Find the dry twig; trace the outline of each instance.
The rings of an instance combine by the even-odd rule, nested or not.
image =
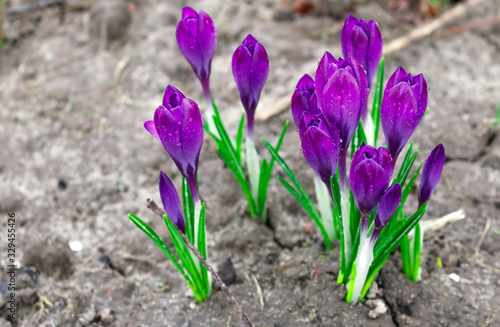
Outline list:
[[[242,319],[247,326],[251,327],[253,326],[246,314],[241,307],[220,277],[204,258],[195,246],[189,241],[184,233],[172,222],[172,224],[182,238],[186,245],[192,252],[200,261],[205,268],[212,274],[216,283],[221,289],[225,294],[228,299],[233,305],[235,309],[240,315]],[[148,199],[148,208],[158,215],[163,217],[165,213],[153,200]],[[166,217],[170,220],[170,218]]]

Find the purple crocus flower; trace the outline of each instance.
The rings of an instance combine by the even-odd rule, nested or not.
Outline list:
[[[266,51],[262,44],[257,41],[250,33],[236,50],[233,55],[232,62],[232,67],[233,75],[239,91],[241,100],[247,114],[248,120],[247,128],[249,137],[253,138],[253,127],[255,111],[259,100],[260,94],[267,79],[269,70],[269,59]]]
[[[162,202],[166,213],[172,222],[176,225],[185,233],[185,222],[181,207],[180,201],[176,190],[171,180],[160,170],[159,183],[159,189]]]
[[[308,112],[314,115],[317,115],[321,113],[318,104],[317,97],[315,91],[315,84],[313,79],[309,74],[305,74],[299,81],[293,94],[291,102],[291,108],[294,121],[297,126],[299,125],[299,122],[303,112]]]
[[[350,174],[350,185],[354,198],[363,218],[362,223],[362,228],[367,226],[370,213],[374,210],[389,185],[393,169],[391,157],[388,151],[383,147],[376,149],[363,143],[359,149],[355,153],[352,160]]]
[[[315,77],[315,84],[318,103],[321,110],[331,128],[334,124],[338,130],[341,143],[340,148],[339,175],[341,190],[346,190],[346,156],[348,147],[360,120],[361,114],[366,103],[368,92],[366,75],[362,67],[355,59],[351,58],[344,60],[340,58],[337,60],[330,53],[326,52],[320,62]]]
[[[194,201],[195,202],[199,199],[196,182],[196,176],[200,151],[202,146],[203,138],[203,124],[200,110],[195,102],[187,98],[177,89],[171,86],[167,86],[162,104],[156,109],[153,121],[146,121],[143,126],[161,142],[181,173],[186,179],[189,185]]]
[[[177,26],[176,35],[177,42],[180,50],[192,67],[195,73],[200,80],[202,84],[207,102],[211,102],[210,96],[209,79],[211,68],[211,63],[215,50],[217,42],[217,31],[210,16],[201,10],[198,14],[194,9],[188,7],[184,7],[182,13],[182,18]]]
[[[395,183],[389,187],[381,198],[378,208],[377,213],[374,220],[374,230],[371,236],[372,243],[376,241],[379,235],[381,230],[386,226],[398,207],[401,201],[402,193],[401,186],[399,183]]]
[[[350,15],[346,18],[341,35],[341,41],[343,54],[345,58],[354,57],[363,67],[367,74],[367,81],[368,87],[370,87],[378,68],[379,63],[382,56],[382,50],[383,44],[382,35],[376,21],[371,20],[367,23],[362,19],[358,19],[352,15]]]
[[[393,159],[394,165],[400,152],[420,122],[426,110],[428,98],[427,84],[422,74],[414,76],[408,73],[400,66],[390,78],[385,88],[383,98],[381,105],[381,122],[385,137],[388,149]]]
[[[440,144],[434,148],[429,155],[424,165],[420,184],[418,194],[419,206],[423,205],[425,202],[429,201],[440,179],[444,165],[445,161],[445,150],[443,145]]]
[[[330,178],[335,175],[339,151],[339,136],[335,125],[329,127],[322,114],[315,116],[308,112],[304,112],[301,117],[299,124],[299,134],[302,146],[302,151],[306,159],[315,172],[330,190]]]

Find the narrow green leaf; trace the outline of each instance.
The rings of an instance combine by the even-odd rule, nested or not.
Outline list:
[[[419,221],[416,225],[415,229],[413,243],[414,241],[413,252],[413,269],[411,281],[418,281],[420,266],[421,255],[422,239],[422,233],[420,224]]]
[[[355,152],[360,146],[363,142],[367,142],[366,136],[363,127],[362,122],[360,121],[352,139],[351,144],[351,158],[352,158]]]
[[[228,167],[233,173],[240,185],[249,205],[250,216],[256,216],[256,209],[255,202],[251,194],[250,188],[244,172],[231,141],[225,130],[219,115],[217,111],[214,117],[214,123],[216,127],[221,138],[221,142],[219,142],[218,147],[219,152],[221,155],[221,157]]]
[[[376,245],[374,251],[374,263],[379,259],[389,255],[396,246],[401,242],[402,238],[406,235],[413,229],[425,212],[426,208],[427,202],[418,209],[412,217],[403,223],[401,227],[397,232]]]
[[[203,203],[200,211],[200,215],[198,237],[198,249],[200,253],[206,261],[207,256],[206,249],[206,238],[205,215],[205,204]],[[202,279],[205,292],[208,296],[209,291],[208,271],[201,262],[199,266],[201,271],[200,272]]]
[[[320,230],[325,242],[325,246],[328,252],[331,250],[331,241],[323,225],[323,223],[319,215],[319,213],[315,207],[311,205],[310,200],[308,201],[302,198],[300,194],[287,182],[280,176],[277,176],[279,180],[283,185],[298,201],[313,220]]]
[[[375,89],[373,106],[372,111],[372,119],[374,123],[374,143],[376,146],[378,137],[380,124],[380,108],[382,99],[383,87],[384,69],[385,59],[386,58],[382,57],[379,64],[377,76],[377,80]]]
[[[402,259],[403,271],[408,278],[411,278],[411,273],[409,272],[413,270],[412,269],[410,257],[410,245],[409,240],[407,235],[405,236],[404,236],[400,244],[401,257]]]
[[[242,157],[242,147],[243,131],[245,114],[243,113],[241,118],[237,134],[236,139],[236,152],[237,158],[241,166],[242,164],[243,166]]]
[[[266,180],[268,176],[268,171],[269,167],[266,160],[265,157],[262,161],[260,169],[259,183],[258,200],[258,216],[261,217],[263,216],[265,210],[268,180],[266,182]]]
[[[375,277],[379,272],[383,266],[383,265],[387,260],[389,256],[386,257],[381,259],[379,264],[376,267],[372,265],[373,270],[372,268],[369,273],[362,291],[360,296],[359,301],[363,300],[363,299],[368,291]]]
[[[334,219],[337,220],[339,235],[341,251],[341,265],[337,282],[342,283],[344,279],[346,268],[345,248],[344,233],[342,219],[341,196],[340,192],[339,183],[339,176],[338,169],[337,167],[336,175],[331,177],[330,182],[331,189],[334,206]]]
[[[128,216],[134,224],[148,236],[175,266],[188,282],[190,282],[189,278],[186,274],[182,266],[178,262],[176,258],[174,257],[172,253],[165,244],[155,232],[145,223],[139,218],[133,214],[129,214]]]
[[[205,298],[204,293],[204,289],[202,279],[200,275],[198,270],[197,265],[194,261],[190,252],[189,251],[182,238],[165,214],[163,217],[169,231],[177,253],[182,263],[192,280],[192,285],[195,287],[192,287],[193,293],[200,298]]]
[[[186,235],[189,241],[194,244],[194,225],[195,227],[194,218],[194,206],[190,190],[187,183],[186,179],[182,177],[182,188],[183,204],[183,208],[184,216],[186,224]]]
[[[407,152],[404,160],[401,167],[396,179],[395,178],[394,182],[398,182],[402,187],[404,187],[407,177],[411,169],[412,168],[418,154],[418,151],[415,151],[415,153],[412,153],[413,146],[413,142],[412,142]]]

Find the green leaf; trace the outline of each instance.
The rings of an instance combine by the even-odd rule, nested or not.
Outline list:
[[[334,214],[334,218],[337,222],[339,234],[340,243],[341,251],[341,265],[338,279],[336,283],[343,283],[344,278],[346,269],[345,246],[344,233],[342,220],[341,197],[339,185],[339,173],[337,168],[336,174],[330,178],[330,183],[332,195],[334,206],[333,210]]]
[[[165,244],[155,232],[145,223],[139,218],[132,214],[127,215],[131,221],[151,239],[157,246],[167,257],[174,265],[189,283],[191,283],[190,279],[186,274],[182,266],[178,262],[176,258],[174,257],[172,253]]]
[[[417,223],[415,229],[413,243],[414,241],[413,252],[413,269],[411,281],[417,281],[419,276],[421,254],[422,240],[422,233],[420,223]]]
[[[377,262],[379,259],[389,255],[396,246],[400,243],[404,236],[408,234],[415,226],[426,211],[427,201],[419,208],[411,218],[403,222],[398,230],[392,235],[386,237],[382,242],[378,242],[375,247],[374,252],[374,262]]]
[[[268,173],[269,167],[267,163],[267,160],[264,158],[261,164],[260,171],[259,181],[258,200],[258,216],[261,217],[263,216],[265,209],[267,190],[268,182],[270,181],[266,178],[270,175]]]
[[[221,157],[228,167],[233,173],[239,183],[244,194],[249,204],[249,209],[251,217],[256,215],[256,209],[255,202],[251,194],[250,188],[244,172],[235,150],[229,137],[223,125],[217,110],[215,109],[216,115],[214,115],[214,123],[219,134],[221,138],[220,142],[218,144],[218,150]]]
[[[408,175],[411,169],[412,168],[418,154],[418,151],[416,151],[412,154],[413,145],[414,143],[412,142],[407,152],[404,160],[400,169],[397,177],[394,181],[394,182],[398,182],[403,188],[406,181]]]
[[[243,113],[241,118],[237,134],[236,139],[236,153],[238,161],[239,161],[240,165],[243,165],[242,160],[242,147],[243,131],[245,114]]]
[[[194,214],[194,206],[190,190],[187,183],[186,179],[182,178],[182,186],[183,208],[184,216],[186,224],[186,235],[188,239],[191,243],[194,243],[194,230],[195,222],[194,224],[195,219]]]
[[[363,142],[367,144],[367,141],[365,133],[363,127],[362,122],[360,121],[356,130],[353,137],[351,145],[351,158],[352,158],[355,152],[360,146]]]
[[[187,273],[191,277],[192,281],[190,285],[192,289],[196,299],[201,302],[206,298],[204,286],[200,275],[197,267],[199,266],[195,263],[191,254],[188,248],[184,242],[182,238],[166,215],[163,217],[169,231],[177,253]]]
[[[379,64],[377,76],[377,81],[375,89],[373,106],[372,109],[372,119],[374,123],[374,145],[376,145],[378,137],[380,124],[380,109],[382,98],[383,89],[384,67],[385,59],[386,58],[382,57]]]
[[[410,245],[409,240],[407,235],[405,236],[404,236],[400,244],[401,255],[403,268],[403,271],[408,278],[411,278],[411,273],[409,272],[413,270],[412,269],[410,257]]]
[[[261,178],[264,178],[259,181],[258,205],[259,211],[259,216],[261,217],[264,215],[266,206],[265,203],[269,182],[272,174],[272,170],[275,162],[274,156],[272,156],[269,164],[267,167],[265,175],[262,175],[262,166],[261,169]],[[289,124],[289,121],[287,120],[284,126],[275,148],[278,153],[281,146]]]
[[[205,205],[203,202],[200,212],[199,228],[198,233],[198,249],[200,253],[206,261],[207,256],[206,245],[206,238],[205,215]],[[200,263],[200,272],[202,279],[205,292],[208,294],[210,293],[209,284],[209,277],[208,272],[204,265]]]

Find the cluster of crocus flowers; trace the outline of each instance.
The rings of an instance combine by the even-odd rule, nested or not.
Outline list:
[[[192,100],[187,98],[177,89],[169,85],[166,89],[162,103],[156,110],[154,114],[154,119],[144,123],[145,129],[153,136],[160,141],[163,146],[183,177],[183,207],[174,185],[167,175],[160,171],[159,180],[159,192],[165,212],[164,220],[168,228],[180,262],[150,227],[139,218],[130,213],[129,218],[154,241],[186,279],[193,292],[196,299],[201,302],[205,300],[212,290],[212,281],[209,272],[189,250],[173,225],[174,224],[200,252],[206,260],[206,242],[204,204],[200,200],[197,181],[198,163],[204,135],[202,116],[197,104]]]
[[[416,226],[415,235],[420,232],[418,222],[425,212],[426,204],[438,182],[444,163],[444,149],[441,144],[431,153],[424,166],[419,192],[419,209],[409,217],[404,213],[403,206],[419,174],[421,166],[408,182],[407,178],[418,154],[411,144],[397,175],[394,169],[399,156],[427,110],[427,84],[422,74],[413,76],[400,67],[391,76],[384,89],[383,84],[383,64],[382,51],[382,37],[376,22],[360,20],[350,15],[346,20],[342,33],[342,46],[344,58],[336,58],[328,52],[321,58],[314,78],[305,74],[298,83],[291,101],[292,114],[298,129],[303,154],[316,175],[315,188],[320,214],[292,172],[274,148],[266,144],[285,171],[295,187],[280,178],[285,187],[294,195],[317,224],[325,238],[327,249],[331,249],[331,240],[340,237],[341,251],[341,266],[338,281],[347,285],[347,301],[356,302],[363,298],[371,283],[392,250],[401,243],[410,242],[407,233]],[[377,136],[381,124],[387,146],[377,148]],[[369,116],[367,103],[370,90],[374,92],[373,109]],[[418,262],[412,259],[408,270],[418,271]],[[407,257],[419,257],[421,252],[414,252]],[[423,237],[415,237],[411,242],[421,242]],[[408,246],[408,251],[421,248],[421,243],[419,247]],[[349,152],[352,157],[348,174]],[[377,73],[377,81],[374,88],[373,79]]]
[[[211,64],[217,42],[217,31],[211,16],[185,6],[176,33],[179,48],[201,83],[207,105],[205,124],[197,104],[171,85],[167,87],[161,104],[154,113],[154,119],[144,123],[145,129],[161,143],[183,177],[182,202],[170,178],[160,170],[159,191],[165,214],[164,219],[175,247],[177,259],[151,228],[135,215],[129,215],[130,219],[151,238],[186,279],[197,300],[202,301],[212,292],[211,276],[183,241],[184,235],[206,259],[205,208],[199,196],[197,178],[199,158],[205,131],[213,138],[222,159],[235,176],[248,202],[250,215],[265,218],[267,190],[275,161],[283,168],[291,183],[278,176],[285,188],[294,195],[318,226],[324,238],[327,250],[332,250],[332,240],[340,239],[341,264],[337,282],[347,285],[347,301],[356,302],[363,298],[373,280],[392,251],[400,244],[404,271],[412,281],[420,277],[420,257],[423,235],[419,222],[440,178],[445,160],[444,147],[440,144],[430,153],[423,167],[418,196],[419,208],[411,215],[405,214],[404,205],[423,165],[407,180],[418,153],[410,143],[399,172],[395,172],[396,162],[427,110],[428,91],[424,75],[411,75],[399,66],[383,88],[382,37],[376,22],[360,20],[350,15],[346,20],[342,33],[343,58],[325,52],[313,77],[306,74],[299,80],[291,100],[291,110],[300,138],[302,152],[315,174],[315,188],[318,210],[290,168],[278,153],[287,128],[286,122],[275,148],[263,140],[273,158],[259,162],[254,135],[254,117],[269,71],[269,58],[263,45],[253,35],[248,35],[232,54],[232,71],[244,110],[236,137],[229,137],[210,90]],[[385,138],[386,146],[377,147],[378,130],[381,125]],[[367,105],[370,93],[374,94],[371,114]],[[243,143],[245,115],[247,120],[246,143]],[[412,239],[407,235],[415,228]]]

